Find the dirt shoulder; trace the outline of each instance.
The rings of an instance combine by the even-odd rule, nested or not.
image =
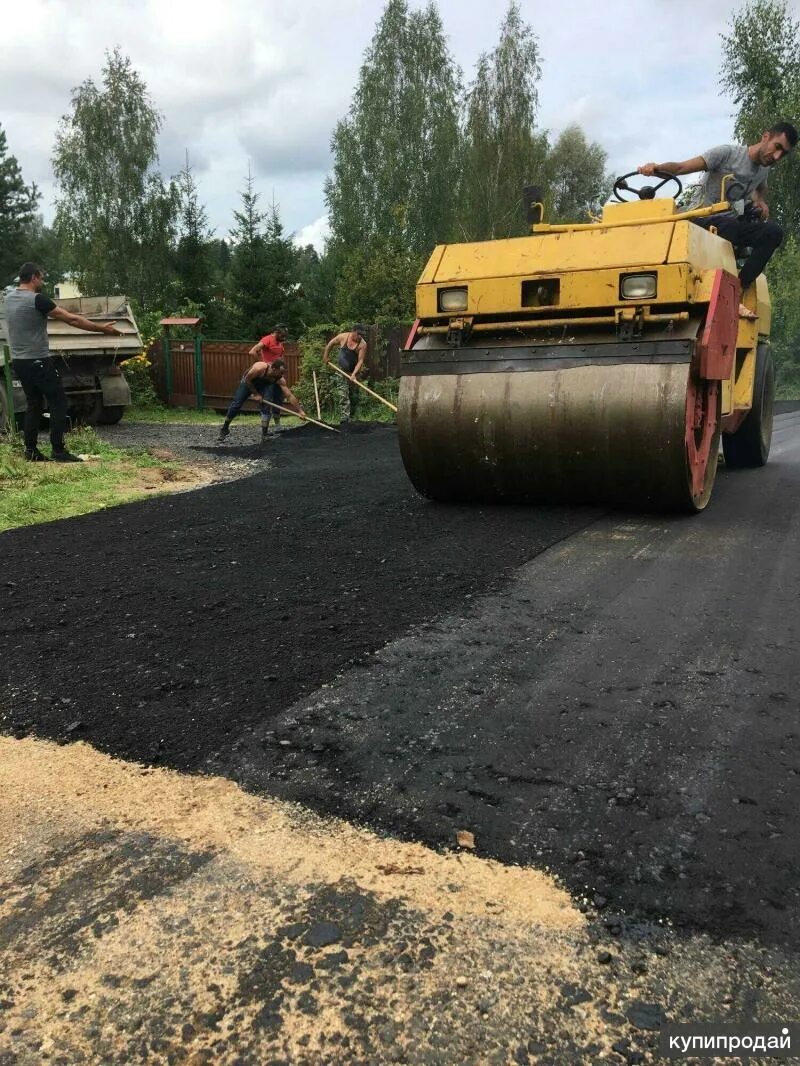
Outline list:
[[[678,944],[668,928],[613,933],[592,924],[550,874],[382,838],[338,820],[320,818],[296,806],[249,795],[227,780],[151,769],[103,756],[88,746],[0,738],[0,943],[3,947],[0,1061],[19,1065],[153,1062],[257,1066],[262,1063],[561,1064],[650,1061],[664,1009],[691,1011],[741,996],[742,978],[731,973],[731,948],[697,940]],[[786,974],[774,958],[762,995],[780,1017]],[[733,956],[739,964],[755,964],[738,945]]]

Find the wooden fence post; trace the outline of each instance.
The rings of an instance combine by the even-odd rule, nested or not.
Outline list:
[[[171,406],[171,400],[173,389],[173,373],[169,331],[170,326],[164,326],[163,349],[165,371],[166,391],[166,402],[168,407]]]
[[[377,325],[373,324],[367,327],[368,359],[368,363],[372,372],[371,377],[375,380],[379,380],[381,377],[380,369],[382,361],[378,351],[378,344],[379,330]]]
[[[194,359],[196,404],[198,410],[202,410],[204,405],[203,357],[203,337],[198,331],[194,338]]]

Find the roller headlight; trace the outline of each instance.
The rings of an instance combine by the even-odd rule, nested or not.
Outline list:
[[[644,274],[630,274],[621,276],[620,285],[620,295],[622,299],[638,299],[636,300],[655,298],[657,290],[657,275],[652,273]]]
[[[462,312],[466,310],[468,305],[468,291],[467,286],[463,287],[440,289],[438,291],[438,311],[444,313]]]

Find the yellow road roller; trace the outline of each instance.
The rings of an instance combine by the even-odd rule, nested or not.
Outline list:
[[[631,186],[631,173],[616,180],[613,197],[596,220],[586,224],[547,225],[537,189],[525,189],[525,206],[532,234],[519,238],[437,246],[416,287],[417,318],[402,353],[398,421],[401,455],[416,490],[438,500],[608,502],[650,509],[701,511],[711,498],[721,442],[728,467],[762,466],[768,459],[772,430],[774,372],[769,343],[771,308],[764,276],[742,296],[733,245],[694,221],[728,209],[727,202],[684,212],[675,203],[681,189],[678,178],[661,173],[658,185]],[[738,313],[742,298],[758,318],[745,320]],[[656,195],[670,181],[672,196]]]

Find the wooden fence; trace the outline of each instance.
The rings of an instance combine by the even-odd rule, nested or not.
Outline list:
[[[156,341],[149,350],[148,356],[153,364],[152,372],[157,393],[162,401],[171,407],[198,407],[225,410],[242,376],[254,360],[249,354],[252,344],[248,342],[199,338],[189,340],[170,339],[168,356],[163,337]],[[365,375],[369,380],[378,381],[399,376],[401,351],[408,331],[407,327],[397,327],[384,331],[379,343],[380,332],[377,326],[369,326],[367,336],[368,350]],[[297,344],[286,344],[287,382],[291,388],[301,380],[302,356]],[[248,401],[244,409],[258,409],[254,402]]]
[[[199,338],[195,340],[170,340],[168,357],[163,337],[150,348],[148,356],[153,364],[153,374],[157,395],[170,407],[200,407],[224,410],[228,405],[243,375],[254,361],[249,354],[252,343]],[[284,358],[287,364],[287,380],[290,387],[300,380],[300,352],[297,345],[287,344]],[[249,400],[244,408],[256,410],[258,405]]]

